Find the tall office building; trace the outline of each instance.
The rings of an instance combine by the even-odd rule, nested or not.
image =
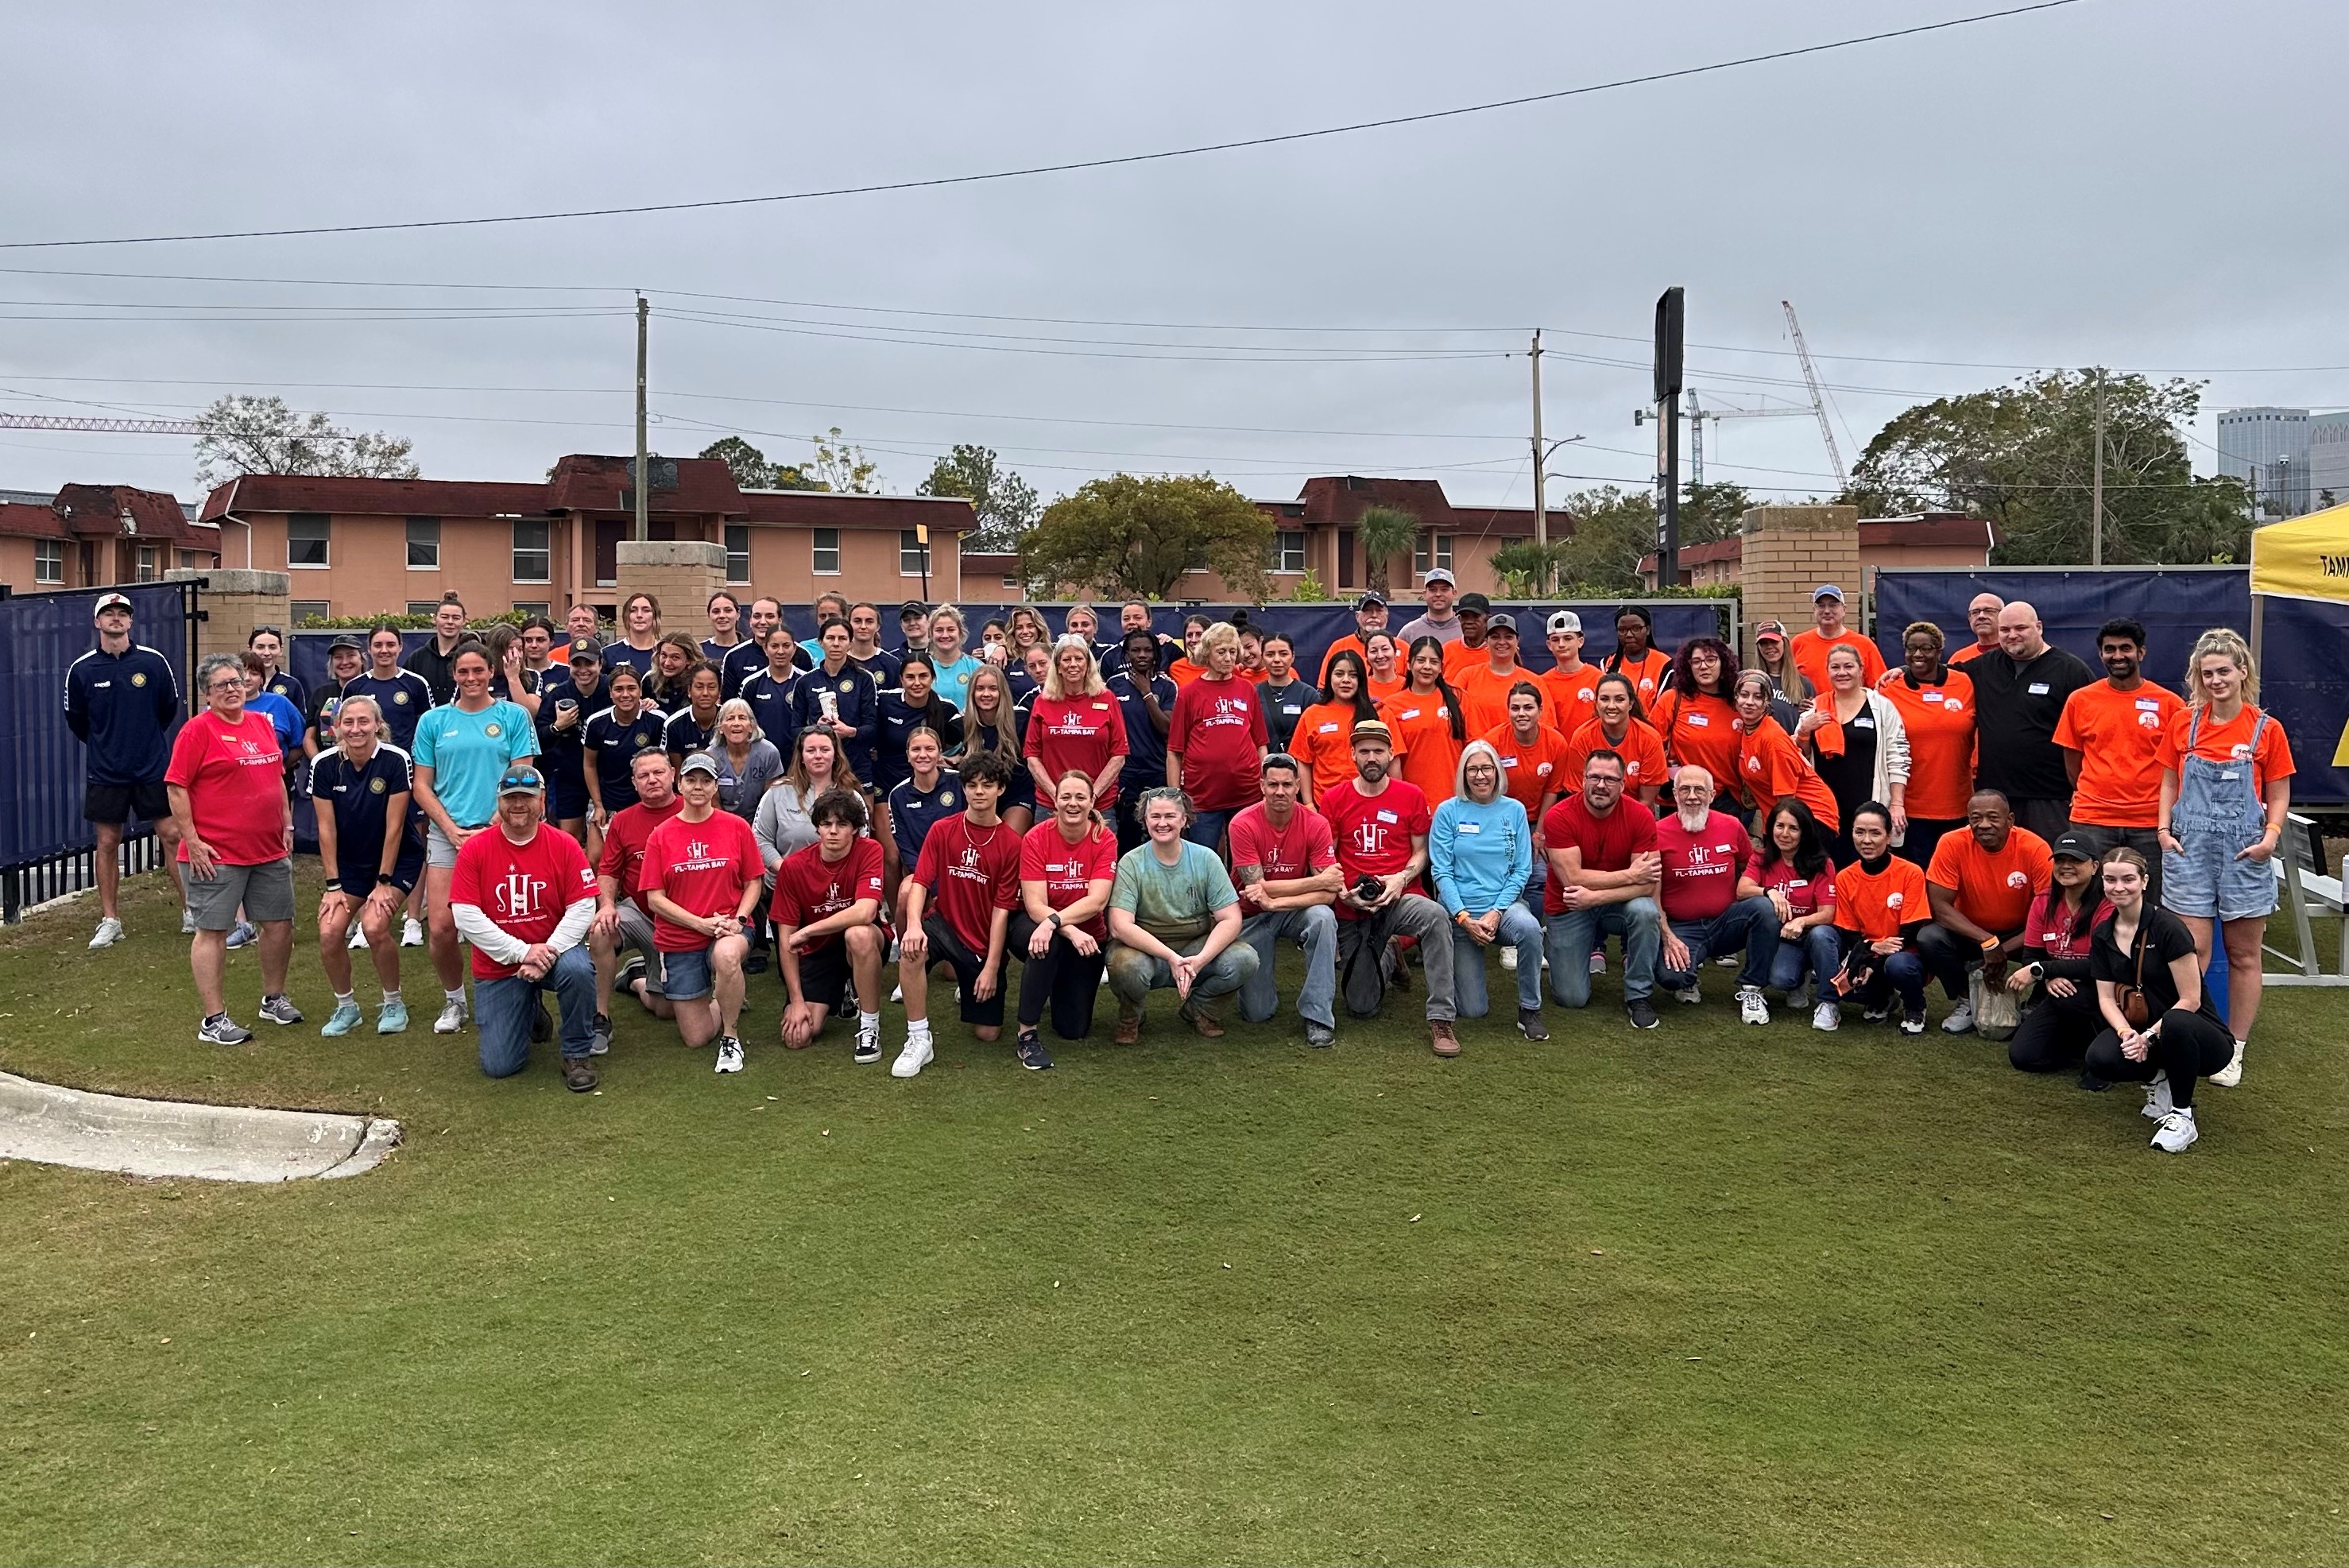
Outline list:
[[[2251,407],[2223,410],[2217,414],[2220,475],[2241,479],[2258,499],[2261,521],[2299,515],[2312,510],[2311,460],[2311,414],[2305,408]]]
[[[2349,410],[2312,415],[2309,423],[2309,492],[2313,509],[2349,504]]]

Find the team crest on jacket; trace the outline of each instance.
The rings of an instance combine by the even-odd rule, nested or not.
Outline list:
[[[837,690],[843,694],[851,692],[854,687],[852,680],[843,678],[839,681]]]
[[[396,705],[408,705],[409,700],[409,693],[403,690],[395,692],[393,701]]]
[[[147,675],[142,671],[134,671],[130,678],[130,682],[134,688],[143,687],[147,682]]]
[[[952,807],[955,798],[952,791],[941,791],[938,796],[938,803],[941,807]]]
[[[502,732],[502,725],[493,722],[485,726],[484,732],[489,738],[499,738]]]
[[[371,794],[379,795],[386,793],[387,787],[386,781],[379,776],[370,779],[368,787]]]

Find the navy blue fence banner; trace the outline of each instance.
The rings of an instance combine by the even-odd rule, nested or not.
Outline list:
[[[0,867],[15,868],[92,846],[95,835],[81,815],[86,778],[84,748],[65,722],[63,694],[67,667],[97,645],[92,613],[99,593],[122,592],[134,601],[133,640],[160,652],[178,673],[184,704],[191,659],[188,600],[194,587],[175,583],[29,594],[0,598]]]

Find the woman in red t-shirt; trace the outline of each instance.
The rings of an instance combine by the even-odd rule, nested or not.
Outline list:
[[[1105,811],[1115,802],[1119,774],[1129,748],[1119,701],[1106,691],[1089,646],[1081,636],[1064,635],[1054,646],[1051,670],[1042,689],[1032,698],[1024,750],[1040,800],[1050,797],[1060,777],[1071,770],[1081,771],[1095,781],[1097,804]]]
[[[1261,695],[1251,682],[1236,678],[1240,636],[1227,622],[1211,625],[1199,639],[1204,675],[1179,691],[1167,735],[1168,781],[1191,794],[1195,814],[1184,837],[1212,850],[1218,849],[1229,815],[1258,800],[1261,761],[1269,743]]]
[[[1055,1033],[1065,1041],[1083,1038],[1090,1034],[1107,940],[1104,914],[1115,875],[1116,838],[1095,810],[1092,781],[1081,772],[1071,770],[1056,785],[1053,814],[1024,835],[1020,853],[1020,906],[1011,915],[1007,945],[1024,963],[1017,1006],[1018,1059],[1032,1071],[1053,1064],[1040,1038],[1040,1024],[1049,998]]]
[[[2067,832],[2052,846],[2053,881],[2046,892],[2034,899],[2025,923],[2020,961],[2007,973],[2006,985],[2025,1002],[2035,988],[2039,1000],[2030,1004],[2009,1044],[2010,1064],[2018,1070],[2039,1073],[2077,1064],[2104,1025],[2089,963],[2093,931],[2113,915],[2113,906],[2103,895],[2099,864],[2085,842]]]
[[[1749,857],[1735,891],[1737,898],[1767,896],[1780,922],[1779,941],[1767,984],[1785,993],[1789,1005],[1797,1008],[1814,1002],[1813,1027],[1825,1032],[1839,1028],[1839,1011],[1828,985],[1840,968],[1841,940],[1835,924],[1836,871],[1827,856],[1826,836],[1802,800],[1785,797],[1769,805],[1760,849]],[[1766,686],[1768,677],[1752,671]]]

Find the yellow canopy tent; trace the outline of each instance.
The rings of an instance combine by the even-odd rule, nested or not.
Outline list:
[[[2349,505],[2342,505],[2260,527],[2253,532],[2250,584],[2253,598],[2253,638],[2255,657],[2260,656],[2263,619],[2260,597],[2268,596],[2349,603]],[[2349,767],[2349,725],[2344,725],[2331,763],[2334,767]]]

